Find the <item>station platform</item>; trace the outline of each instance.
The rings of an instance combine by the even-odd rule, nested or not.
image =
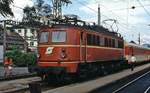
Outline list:
[[[82,83],[78,83],[65,86],[54,89],[48,91],[42,92],[45,93],[87,93],[91,91],[104,86],[117,81],[121,79],[129,76],[139,72],[140,71],[144,70],[145,69],[150,68],[150,63],[148,64],[147,64],[140,66],[134,68],[134,71],[131,71],[131,69],[127,69],[117,73],[113,74],[98,78],[98,79],[93,80]]]
[[[31,78],[26,78],[13,80],[3,81],[0,82],[0,93],[7,93],[11,91],[20,90],[21,89],[28,88],[28,84],[31,82],[41,81],[40,80],[42,79],[39,77],[29,77]]]
[[[30,73],[28,71],[28,68],[26,67],[13,67],[12,71],[12,75],[17,75],[26,74]],[[4,77],[4,67],[0,67],[0,78],[3,77]]]

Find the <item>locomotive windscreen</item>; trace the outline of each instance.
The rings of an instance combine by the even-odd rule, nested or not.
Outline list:
[[[52,42],[66,42],[66,32],[62,31],[61,32],[59,31],[54,31],[56,32],[52,32]]]
[[[48,41],[49,32],[42,32],[40,36],[40,43],[47,43]]]

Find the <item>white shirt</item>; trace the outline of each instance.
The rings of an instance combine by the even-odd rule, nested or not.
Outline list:
[[[131,58],[131,62],[136,62],[136,57],[132,56]]]

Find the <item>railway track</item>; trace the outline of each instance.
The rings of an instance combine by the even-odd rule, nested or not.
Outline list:
[[[131,81],[124,85],[112,92],[113,93],[150,93],[150,77],[149,79],[150,75],[150,71],[147,72],[143,74],[137,78]]]

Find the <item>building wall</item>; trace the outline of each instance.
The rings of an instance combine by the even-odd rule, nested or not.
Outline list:
[[[21,28],[17,28],[19,29],[15,29],[15,33],[16,32],[25,39],[28,44],[28,48],[32,50],[30,51],[36,51],[37,49],[37,31],[34,29],[29,29]],[[25,35],[26,33],[26,37]]]

